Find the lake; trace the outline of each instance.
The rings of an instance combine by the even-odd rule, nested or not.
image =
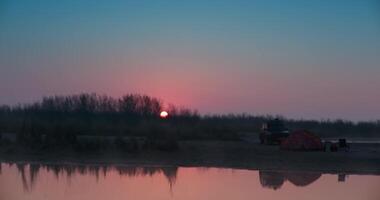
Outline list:
[[[284,171],[256,170],[248,170],[217,168],[187,167],[148,167],[125,166],[62,164],[16,164],[2,163],[0,178],[0,200],[40,200],[44,199],[53,200],[124,200],[128,199],[139,200],[165,200],[169,199],[188,200],[243,200],[247,199],[274,200],[292,200],[296,199],[311,200],[329,199],[340,200],[380,200],[380,176],[376,175],[330,174],[324,174],[316,172]]]

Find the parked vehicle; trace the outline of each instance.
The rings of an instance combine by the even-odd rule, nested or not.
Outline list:
[[[288,137],[289,135],[289,131],[285,126],[283,122],[279,119],[275,119],[263,124],[263,126],[259,136],[260,142],[262,144],[280,144],[282,140]]]

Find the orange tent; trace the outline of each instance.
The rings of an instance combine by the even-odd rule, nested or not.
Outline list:
[[[285,150],[312,151],[316,151],[323,150],[323,146],[322,142],[320,138],[314,134],[308,131],[304,130],[299,130],[292,133],[284,140],[282,142],[280,147]]]

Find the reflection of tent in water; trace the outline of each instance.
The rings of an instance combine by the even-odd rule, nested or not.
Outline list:
[[[312,183],[321,177],[321,175],[320,173],[310,172],[312,173],[298,172],[286,172],[285,175],[288,181],[292,183],[297,186],[306,186]]]
[[[320,178],[321,174],[322,173],[308,172],[289,172],[267,171],[259,171],[260,182],[262,186],[266,188],[270,188],[275,190],[280,188],[286,180],[297,186],[306,186],[314,182],[315,181]]]

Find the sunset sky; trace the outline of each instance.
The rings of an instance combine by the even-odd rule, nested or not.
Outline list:
[[[281,114],[287,117],[312,119],[341,118],[353,120],[380,120],[380,0],[265,0],[259,1],[227,0],[211,1],[193,0],[189,1],[171,0],[98,1],[70,0],[0,0],[0,104],[14,104],[34,101],[46,95],[92,92],[118,97],[127,93],[140,93],[158,97],[166,102],[197,109],[201,114],[219,113]]]

